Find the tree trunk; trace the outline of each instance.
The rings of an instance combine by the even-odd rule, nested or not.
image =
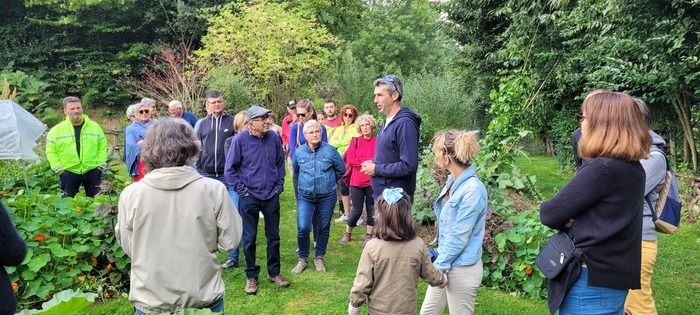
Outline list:
[[[687,154],[689,155],[690,161],[685,161],[690,163],[694,172],[696,172],[698,164],[697,157],[697,152],[695,144],[695,138],[693,134],[690,116],[690,106],[688,97],[684,94],[680,94],[672,97],[672,102],[680,120],[684,140]]]

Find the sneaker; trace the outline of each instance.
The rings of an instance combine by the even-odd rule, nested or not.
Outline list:
[[[300,274],[307,268],[308,264],[306,260],[300,258],[297,263],[296,266],[290,271],[294,274]]]
[[[238,260],[232,258],[228,258],[221,266],[223,269],[236,268],[240,265],[239,264]]]
[[[344,233],[343,236],[340,241],[341,244],[346,244],[351,241],[351,233]]]
[[[285,288],[289,287],[290,283],[280,275],[279,275],[272,277],[268,277],[268,280],[273,283],[283,288]]]
[[[257,293],[257,279],[253,278],[248,278],[246,282],[245,289],[246,294],[252,295]]]
[[[325,263],[323,257],[316,257],[314,260],[314,264],[317,271],[322,272],[326,272],[326,268]]]
[[[339,218],[334,221],[337,223],[346,223],[348,220],[348,216],[347,216],[344,214],[339,217]]]

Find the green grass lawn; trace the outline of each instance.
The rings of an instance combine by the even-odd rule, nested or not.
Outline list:
[[[344,314],[357,263],[361,252],[358,240],[365,229],[356,229],[353,242],[345,246],[338,243],[344,228],[342,224],[333,224],[326,258],[328,273],[319,273],[310,268],[300,275],[292,275],[290,271],[297,259],[294,251],[297,247],[296,236],[296,217],[290,179],[282,198],[280,231],[281,235],[282,273],[293,284],[287,289],[278,288],[264,281],[266,274],[264,236],[261,222],[258,238],[258,262],[262,267],[258,295],[248,296],[244,293],[245,274],[242,267],[223,271],[226,288],[225,308],[227,314]],[[700,224],[683,226],[679,232],[673,235],[660,237],[659,253],[654,281],[655,295],[660,314],[700,314],[700,249]],[[493,289],[481,288],[477,297],[477,314],[547,314],[546,301],[526,299]],[[533,157],[528,160],[519,159],[518,163],[525,174],[538,176],[537,184],[547,198],[552,196],[572,175],[561,171],[553,158],[545,157]],[[127,298],[122,297],[103,303],[97,303],[84,314],[133,314],[133,310]],[[423,300],[426,284],[422,282],[419,286],[419,304]],[[225,254],[219,257],[224,260]]]

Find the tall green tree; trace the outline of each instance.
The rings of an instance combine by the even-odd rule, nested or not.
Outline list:
[[[438,72],[445,69],[451,50],[455,48],[444,34],[439,17],[439,12],[426,0],[392,0],[390,1],[372,1],[362,17],[362,27],[357,37],[349,46],[353,56],[377,76],[388,73],[400,73],[407,75],[421,72],[427,70]]]
[[[263,2],[244,6],[236,14],[228,7],[211,18],[207,35],[202,38],[203,47],[195,53],[201,64],[217,67],[224,67],[245,77],[248,87],[255,97],[266,104],[273,106],[281,112],[289,99],[301,95],[307,87],[311,87],[322,81],[337,53],[338,39],[317,23],[314,18],[286,10],[281,4]]]

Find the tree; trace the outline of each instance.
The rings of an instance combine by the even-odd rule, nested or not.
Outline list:
[[[425,70],[439,72],[444,69],[451,49],[455,49],[451,42],[444,34],[441,27],[438,13],[427,0],[394,0],[390,1],[373,1],[363,15],[362,22],[362,28],[356,40],[348,44],[352,55],[374,73],[373,78],[389,73],[400,73],[406,75],[423,72]]]
[[[281,112],[289,99],[299,95],[305,87],[314,86],[317,82],[321,82],[337,52],[338,39],[317,23],[314,18],[297,13],[286,11],[283,6],[275,3],[261,2],[242,7],[239,13],[234,13],[230,8],[226,8],[210,19],[210,27],[202,40],[203,48],[195,52],[200,64],[211,67],[226,67],[244,76],[250,90],[256,98],[268,105],[273,106]]]

